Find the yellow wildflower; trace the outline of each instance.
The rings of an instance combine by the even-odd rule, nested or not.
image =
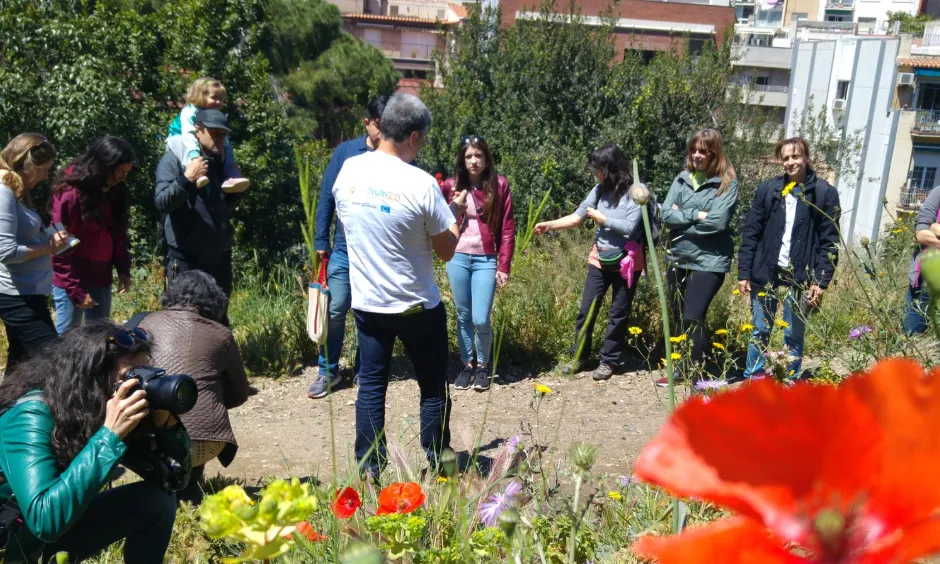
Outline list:
[[[552,389],[549,387],[545,385],[541,384],[534,384],[535,390],[538,393],[543,395],[547,395],[552,393]]]
[[[677,361],[681,359],[681,355],[678,353],[673,352],[672,354],[671,352],[671,359],[675,361]]]
[[[767,295],[767,293],[762,291],[760,292],[758,292],[757,296],[760,297],[766,297]]]
[[[713,348],[720,350],[725,350],[725,346],[722,344],[721,343],[713,342],[712,344]]]
[[[448,477],[440,476],[437,478],[437,482],[440,483],[444,483],[448,482],[449,478]]]
[[[790,183],[786,185],[782,191],[781,196],[785,197],[790,194],[796,185],[796,182],[790,182]]]
[[[684,334],[674,337],[670,337],[670,342],[673,343],[680,343],[686,340],[688,335]]]
[[[609,491],[608,496],[611,500],[618,501],[622,500],[622,496],[619,492],[615,491]]]
[[[732,295],[736,296],[741,295],[741,291],[739,289],[735,288],[732,291]]]
[[[722,328],[715,331],[714,335],[727,335],[728,333],[728,331],[727,330]]]
[[[752,324],[744,323],[746,324],[742,324],[740,328],[741,332],[749,332],[753,330],[755,328]]]
[[[782,328],[788,328],[790,327],[789,323],[779,319],[778,319],[774,321],[776,325]]]
[[[664,367],[668,364],[667,363],[665,358],[661,358],[660,365],[658,366],[663,367]]]
[[[789,376],[793,376],[795,374],[795,370],[790,370],[788,374]]]
[[[637,336],[635,335],[640,335],[643,331],[641,328],[633,326],[634,327],[629,327],[628,332],[632,335]]]

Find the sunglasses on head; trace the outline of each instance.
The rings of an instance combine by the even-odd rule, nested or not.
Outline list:
[[[461,146],[465,146],[471,143],[476,144],[480,143],[485,141],[483,137],[475,135],[470,136],[464,136],[461,140]]]
[[[140,348],[141,344],[147,344],[150,342],[148,334],[143,330],[139,328],[135,328],[130,330],[120,330],[109,336],[108,341],[127,351],[132,352]]]

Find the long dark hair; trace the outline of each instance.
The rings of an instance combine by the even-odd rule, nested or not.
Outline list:
[[[43,352],[17,365],[13,372],[5,377],[0,387],[0,405],[7,406],[32,390],[42,390],[44,402],[50,409],[54,423],[51,446],[60,469],[66,468],[104,423],[107,402],[113,394],[110,373],[120,359],[151,351],[149,343],[138,343],[138,348],[131,352],[112,342],[108,337],[125,329],[109,321],[100,321],[74,328],[50,344]]]
[[[600,194],[602,196],[608,192],[612,192],[612,200],[616,202],[627,193],[633,183],[633,178],[627,158],[619,146],[615,144],[606,144],[592,151],[589,157],[589,164],[594,168],[604,171],[604,181],[602,182]]]
[[[469,173],[466,167],[465,156],[468,149],[472,147],[481,151],[486,159],[486,166],[481,175],[481,189],[484,195],[484,201],[482,213],[477,212],[484,219],[494,236],[499,227],[499,215],[497,209],[498,177],[490,148],[484,139],[478,136],[464,137],[457,152],[455,170],[456,181],[455,190],[459,192],[465,189],[470,189]]]
[[[53,193],[62,192],[74,186],[79,192],[83,219],[87,221],[102,221],[100,202],[106,198],[111,205],[111,212],[115,226],[122,229],[128,225],[129,208],[127,191],[122,184],[113,186],[105,193],[103,189],[107,184],[108,177],[120,166],[134,163],[136,158],[133,150],[129,143],[121,137],[105,136],[94,141],[85,152],[74,159],[60,171],[53,186]]]
[[[189,270],[178,275],[169,285],[166,291],[161,298],[161,305],[163,309],[178,308],[194,310],[203,318],[222,323],[228,307],[228,299],[213,277],[200,270]]]

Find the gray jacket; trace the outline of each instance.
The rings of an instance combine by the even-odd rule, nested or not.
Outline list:
[[[916,216],[915,225],[915,234],[919,231],[929,229],[932,224],[938,221],[938,214],[940,214],[940,185],[933,188]],[[918,277],[917,266],[919,257],[922,251],[927,247],[920,244],[915,251],[909,267],[909,285],[914,286],[918,281]]]
[[[230,221],[230,215],[241,195],[227,195],[222,192],[221,186],[224,180],[224,159],[210,159],[208,176],[210,183],[201,190],[185,177],[182,163],[185,148],[181,136],[172,136],[167,141],[167,151],[158,164],[156,176],[155,201],[156,206],[163,216],[163,226],[168,245],[202,264],[219,264],[233,245],[233,228]]]
[[[717,177],[709,178],[697,191],[692,187],[689,171],[683,170],[675,179],[662,205],[662,217],[664,226],[669,229],[670,244],[666,256],[668,262],[681,268],[708,272],[729,273],[734,251],[734,244],[730,224],[736,209],[738,197],[737,180],[732,180],[724,194],[718,195],[721,179]],[[700,210],[709,213],[704,220],[698,220]],[[674,203],[679,209],[673,209]]]
[[[606,218],[603,225],[598,226],[596,233],[596,242],[599,250],[610,249],[623,249],[627,242],[641,240],[643,236],[642,212],[641,207],[634,202],[629,190],[617,200],[613,201],[613,195],[610,191],[600,197],[600,184],[597,184],[574,213],[583,219],[587,217],[587,211],[589,207],[594,208],[601,212]]]

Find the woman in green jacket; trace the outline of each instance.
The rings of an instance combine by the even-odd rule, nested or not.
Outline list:
[[[150,479],[102,491],[127,449],[125,439],[148,414],[146,394],[134,379],[121,381],[129,369],[148,364],[150,344],[145,332],[138,330],[129,331],[109,322],[101,322],[74,329],[48,346],[43,355],[38,355],[19,365],[0,385],[0,523],[0,528],[7,524],[5,563],[47,561],[59,552],[66,552],[71,563],[85,559],[124,538],[124,561],[130,564],[161,564],[171,536],[176,510],[176,496]],[[155,427],[154,442],[165,453],[179,457],[182,474],[189,474],[188,436],[173,414],[154,410],[149,417]]]
[[[703,129],[692,136],[687,145],[686,168],[675,179],[662,206],[663,225],[669,229],[670,244],[667,253],[667,282],[670,289],[672,317],[678,325],[680,332],[691,340],[691,362],[698,363],[703,359],[705,342],[704,325],[707,311],[730,269],[734,248],[730,223],[735,213],[738,194],[735,171],[724,153],[721,135],[715,129]],[[661,386],[668,386],[668,379],[664,377],[655,382]],[[682,380],[682,374],[676,374],[678,380]]]

